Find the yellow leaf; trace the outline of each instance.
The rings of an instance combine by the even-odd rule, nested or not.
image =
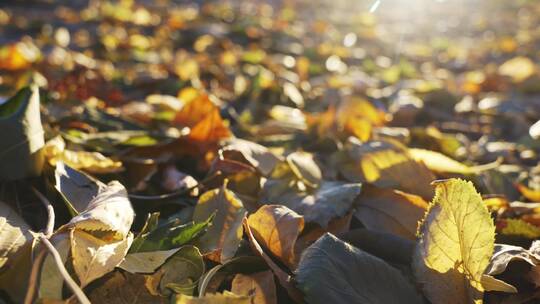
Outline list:
[[[269,271],[260,272],[246,275],[244,274],[237,274],[232,281],[232,292],[239,295],[249,296],[253,296],[252,304],[273,304],[277,303],[276,288],[274,280],[274,276],[272,272],[268,270]]]
[[[489,263],[494,247],[494,234],[495,227],[487,209],[472,183],[459,179],[451,179],[435,182],[436,188],[435,196],[419,229],[420,240],[416,247],[413,263],[414,272],[418,282],[423,285],[424,294],[433,304],[444,303],[482,303],[483,289],[481,282],[482,276]]]
[[[532,60],[526,57],[515,57],[505,62],[499,67],[498,71],[500,75],[507,76],[512,78],[514,82],[519,82],[523,81],[533,75],[536,71],[536,66]]]
[[[252,296],[242,296],[226,291],[223,292],[225,293],[207,294],[202,297],[194,297],[181,294],[177,295],[175,302],[177,304],[252,304]]]
[[[246,213],[242,203],[235,193],[227,189],[225,185],[223,187],[206,192],[200,197],[193,214],[193,221],[200,222],[207,220],[209,216],[215,213],[215,217],[211,226],[205,234],[196,241],[195,245],[200,249],[203,254],[216,253],[217,257],[214,256],[210,257],[221,263],[233,257],[237,250],[243,235],[242,224],[242,220]]]
[[[378,187],[385,188],[395,188],[401,190],[427,198],[431,198],[434,194],[430,184],[435,178],[425,165],[416,161],[410,157],[405,147],[385,141],[372,141],[362,144],[352,141],[346,150],[347,155],[340,154],[338,161],[342,174],[351,181],[371,183]]]
[[[58,161],[61,161],[73,168],[95,174],[106,173],[113,173],[122,170],[122,163],[119,161],[115,161],[97,152],[77,151],[72,151],[65,148],[65,143],[61,136],[57,136],[46,143],[43,149],[45,157],[51,166],[55,166]]]
[[[499,165],[499,160],[492,163],[480,166],[468,166],[461,163],[441,153],[429,150],[414,148],[410,148],[409,151],[410,156],[415,160],[419,162],[423,162],[427,167],[429,169],[438,172],[452,173],[463,174],[474,174],[486,170],[493,168]]]
[[[540,227],[535,226],[521,219],[504,219],[497,222],[498,231],[504,235],[519,236],[531,239],[536,239],[540,238]]]
[[[256,212],[248,217],[248,223],[257,241],[267,248],[277,257],[282,261],[289,266],[295,266],[298,257],[295,253],[295,244],[298,237],[304,227],[304,220],[302,216],[282,205],[264,205]]]
[[[524,197],[533,202],[540,202],[540,190],[534,189],[532,189],[522,184],[517,184],[517,187],[518,189]]]

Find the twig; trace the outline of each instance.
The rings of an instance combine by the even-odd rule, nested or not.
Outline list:
[[[46,256],[47,251],[42,248],[37,256],[33,262],[29,279],[27,292],[25,296],[24,303],[25,304],[31,304],[35,293],[38,282],[38,278],[40,273],[41,266]]]
[[[34,193],[38,197],[45,207],[47,209],[48,219],[47,225],[44,232],[45,236],[48,238],[51,236],[54,231],[55,218],[55,214],[54,209],[48,199],[40,192],[35,188],[32,186],[31,188]]]
[[[143,200],[160,200],[173,198],[181,196],[191,192],[193,190],[198,188],[201,189],[205,186],[205,184],[222,174],[219,170],[217,172],[207,177],[197,184],[191,187],[182,189],[177,191],[165,194],[148,196],[142,195],[132,194],[128,194],[128,197],[132,199]]]
[[[90,300],[86,296],[82,290],[72,278],[64,266],[61,256],[55,248],[46,237],[42,235],[40,239],[51,254],[52,254],[57,267],[68,286],[70,288],[81,304],[91,304]]]

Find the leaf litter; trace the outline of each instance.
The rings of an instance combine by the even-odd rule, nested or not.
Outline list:
[[[0,8],[0,303],[66,302],[75,303],[539,303],[540,299],[540,86],[537,25],[539,4],[534,1],[479,1],[461,8],[456,1],[330,1],[167,1],[109,0],[69,3],[36,1],[26,5],[10,0]]]

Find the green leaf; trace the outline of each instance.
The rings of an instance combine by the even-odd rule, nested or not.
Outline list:
[[[174,292],[179,292],[188,295],[192,295],[194,290],[197,285],[199,280],[205,271],[205,264],[201,253],[195,246],[188,245],[181,248],[155,273],[150,278],[149,283],[155,291],[164,296],[168,296]]]
[[[346,303],[423,303],[414,288],[399,271],[380,259],[342,241],[330,233],[326,233],[313,244],[304,251],[296,273],[296,279],[300,289],[304,292],[306,302],[311,304]]]
[[[170,221],[159,226],[147,233],[138,236],[134,241],[130,249],[129,253],[160,251],[169,251],[167,250],[178,248],[194,239],[204,232],[210,225],[215,215],[211,214],[206,220],[199,222],[191,222],[183,225],[179,225],[174,221]]]
[[[436,182],[436,191],[435,196],[419,229],[420,240],[417,246],[413,260],[413,266],[417,280],[422,284],[425,295],[433,303],[447,303],[449,298],[454,303],[482,303],[483,288],[481,282],[482,276],[488,265],[494,248],[495,227],[487,209],[472,183],[459,179],[450,179]]]
[[[2,139],[0,143],[0,181],[16,180],[39,175],[43,167],[44,159],[41,149],[44,145],[44,133],[41,122],[39,89],[35,86],[31,88],[23,88],[14,96],[0,106],[0,128],[2,135]]]

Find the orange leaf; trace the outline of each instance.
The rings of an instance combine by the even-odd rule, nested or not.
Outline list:
[[[304,220],[302,216],[282,205],[264,205],[255,213],[250,215],[248,219],[248,223],[256,239],[268,249],[277,257],[286,264],[291,267],[296,265],[298,257],[295,253],[295,244],[298,237],[304,227]]]

